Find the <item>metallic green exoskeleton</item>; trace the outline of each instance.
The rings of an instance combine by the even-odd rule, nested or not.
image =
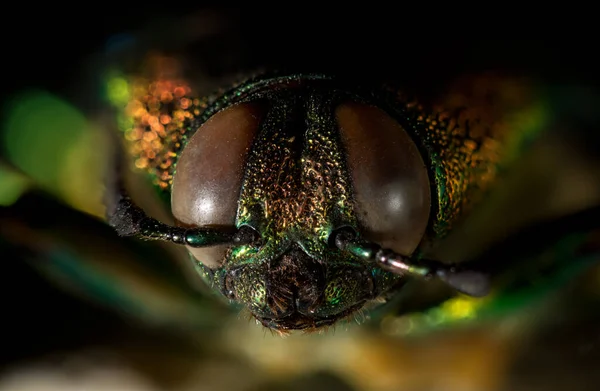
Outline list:
[[[411,277],[438,278],[457,290],[473,296],[483,296],[489,291],[489,273],[475,264],[448,264],[445,259],[434,260],[427,254],[484,193],[503,164],[507,164],[542,126],[521,118],[538,115],[537,101],[524,92],[516,103],[513,92],[482,108],[466,108],[463,96],[449,96],[445,107],[424,108],[391,86],[366,84],[326,75],[278,74],[257,76],[215,96],[203,99],[193,99],[191,90],[183,81],[162,79],[141,81],[126,110],[130,122],[124,128],[128,150],[136,159],[135,164],[148,172],[163,195],[170,197],[175,226],[167,225],[147,216],[129,197],[120,178],[113,182],[114,194],[109,194],[108,221],[121,235],[170,241],[188,246],[197,269],[209,283],[230,299],[247,307],[260,323],[275,330],[314,329],[335,323],[373,302],[385,301]],[[508,100],[520,110],[506,110]],[[504,117],[494,111],[511,113]]]

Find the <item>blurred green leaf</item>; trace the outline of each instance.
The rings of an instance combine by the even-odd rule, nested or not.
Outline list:
[[[12,169],[6,165],[0,163],[0,206],[8,206],[16,202],[21,195],[31,187],[31,180],[24,175]]]

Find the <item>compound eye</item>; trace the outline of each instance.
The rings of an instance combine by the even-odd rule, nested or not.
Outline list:
[[[348,163],[354,191],[356,212],[366,238],[402,254],[409,255],[416,249],[422,239],[428,224],[431,205],[430,183],[427,169],[416,145],[401,125],[380,108],[357,103],[348,103],[339,106],[336,110],[337,119],[348,157]]]
[[[257,131],[260,120],[260,111],[258,106],[253,104],[238,104],[219,112],[205,122],[190,139],[179,157],[173,182],[171,204],[173,216],[182,224],[188,226],[234,226],[246,158]],[[189,248],[195,257],[209,267],[216,267],[224,256],[227,247],[215,248]]]

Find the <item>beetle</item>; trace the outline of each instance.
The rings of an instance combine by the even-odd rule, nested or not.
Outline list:
[[[141,77],[135,72],[127,81],[128,94],[123,94],[123,77],[109,78],[108,86],[118,87],[111,100],[121,111],[118,121],[128,155],[133,157],[135,168],[150,175],[157,191],[169,203],[178,160],[189,148],[191,139],[215,119],[231,118],[229,109],[257,107],[247,111],[255,114],[250,124],[266,112],[269,87],[293,94],[315,89],[327,95],[347,96],[353,106],[346,114],[362,110],[361,122],[373,118],[387,119],[393,131],[367,138],[366,146],[404,134],[418,151],[431,188],[427,226],[415,250],[405,264],[438,266],[424,259],[436,259],[447,263],[460,262],[460,268],[474,271],[495,281],[492,300],[470,300],[460,295],[452,299],[450,289],[433,298],[443,285],[431,275],[420,279],[414,268],[400,276],[369,260],[363,262],[380,276],[396,281],[375,300],[364,303],[364,309],[385,300],[390,304],[369,313],[371,319],[382,315],[396,323],[397,316],[413,312],[419,326],[410,329],[424,331],[433,325],[446,325],[465,316],[464,306],[486,309],[502,306],[502,299],[511,297],[497,288],[501,272],[509,272],[511,284],[517,279],[519,287],[539,286],[541,277],[546,274],[567,278],[597,257],[598,208],[587,209],[574,215],[569,214],[594,203],[594,184],[597,180],[592,159],[577,164],[578,156],[586,149],[577,148],[565,160],[562,148],[552,147],[549,161],[535,155],[528,165],[521,157],[528,155],[529,144],[545,140],[558,132],[539,132],[569,114],[559,102],[548,102],[548,95],[527,96],[536,91],[526,81],[482,76],[452,88],[442,96],[443,110],[422,106],[399,93],[400,89],[390,84],[359,83],[357,78],[348,79],[314,74],[265,74],[206,98],[193,98],[197,89],[185,80],[163,74]],[[128,308],[127,313],[152,314],[151,318],[182,319],[144,294],[128,289],[130,284],[111,268],[104,270],[90,242],[97,242],[92,235],[74,242],[64,240],[81,234],[48,220],[41,229],[38,216],[52,210],[66,225],[67,212],[55,206],[49,208],[34,198],[2,211],[3,243],[33,255],[31,261],[54,279],[58,273],[78,289],[114,307]],[[118,222],[123,235],[140,236],[141,228],[161,239],[169,239],[169,233],[195,233],[182,216],[173,228],[148,218],[125,192],[120,166],[116,180],[108,183],[108,205],[112,223]],[[365,215],[356,214],[355,226],[323,226],[329,255],[346,246],[345,253],[377,244],[394,248],[394,242],[365,222]],[[226,254],[229,244],[207,248],[190,248],[198,256],[191,259],[208,284],[229,295],[224,286],[241,280],[224,272],[220,276],[213,271]],[[376,198],[363,197],[367,202],[360,203],[353,176],[357,146],[342,139],[338,144],[350,179],[346,188],[351,197],[351,206],[377,205]],[[550,179],[550,185],[568,191],[567,207],[526,231],[514,231],[525,221],[540,220],[539,209],[552,202],[557,193],[547,184],[538,186],[540,178]],[[171,258],[155,251],[150,254],[141,250],[147,245],[126,240],[113,240],[117,244],[130,247],[131,260],[160,273],[160,278],[167,280],[165,271],[153,261],[170,262]],[[224,226],[204,226],[218,240],[235,240],[235,219]],[[194,313],[195,325],[217,322],[219,318],[190,303],[186,314]],[[233,203],[238,202],[243,179],[224,175],[220,184],[234,183]],[[229,173],[241,175],[253,146],[238,149],[240,166]],[[495,232],[514,232],[515,238],[496,237],[497,247],[488,238]],[[513,209],[519,215],[535,212],[507,228]],[[263,85],[265,97],[253,103],[252,89]],[[573,188],[572,178],[584,178],[584,192]],[[146,200],[154,194],[137,194],[132,194],[148,211]],[[375,164],[369,174],[386,173],[385,166]],[[83,218],[71,222],[73,227],[90,224]],[[120,270],[131,263],[111,259]],[[517,174],[520,180],[506,181],[505,173]],[[195,292],[192,297],[207,305],[206,297]],[[247,237],[252,240],[257,232],[246,226]],[[571,146],[566,137],[558,137],[559,145]],[[566,128],[579,134],[582,123]],[[100,217],[102,210],[95,207],[86,209]],[[118,165],[123,166],[129,161],[119,154]],[[58,246],[40,247],[35,244],[55,242]],[[337,127],[340,136],[353,129]],[[30,226],[27,234],[14,235],[25,228],[23,224]],[[202,251],[212,251],[212,258],[202,257]],[[108,283],[121,288],[118,296]],[[430,307],[432,315],[418,316]],[[452,315],[455,304],[463,309]],[[184,281],[178,280],[177,287],[188,286]],[[297,99],[304,103],[306,95],[299,94]],[[397,249],[397,253],[408,254],[410,250]],[[119,217],[114,214],[120,207],[123,212]],[[384,152],[391,142],[378,149]],[[237,208],[229,217],[236,218]],[[325,320],[335,323],[335,316]],[[556,96],[573,96],[568,92]],[[360,318],[362,310],[353,313]],[[548,118],[549,111],[557,118]]]
[[[205,100],[192,97],[186,84],[162,80],[148,83],[127,107],[131,122],[126,135],[137,165],[152,175],[157,186],[170,202],[175,225],[165,224],[147,215],[128,194],[121,176],[117,174],[109,187],[107,218],[119,235],[173,242],[187,247],[199,274],[226,298],[246,306],[261,325],[277,331],[312,330],[331,325],[374,302],[385,301],[401,288],[408,278],[439,279],[461,293],[478,297],[488,294],[491,274],[475,262],[454,264],[428,257],[426,248],[447,235],[494,179],[498,167],[512,151],[502,146],[522,145],[536,130],[507,132],[507,124],[472,120],[461,104],[448,111],[429,112],[388,85],[361,84],[341,77],[319,74],[287,73],[263,73]],[[118,174],[122,169],[122,160],[117,166]]]

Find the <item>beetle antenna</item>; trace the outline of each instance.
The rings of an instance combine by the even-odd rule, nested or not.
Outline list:
[[[490,279],[487,274],[459,265],[450,265],[437,261],[420,259],[416,260],[381,247],[378,244],[358,239],[353,230],[343,229],[335,234],[335,246],[342,250],[348,251],[365,260],[375,262],[381,267],[391,272],[402,275],[406,274],[426,278],[436,277],[455,289],[470,296],[479,297],[487,295],[490,290]]]
[[[163,223],[149,216],[138,206],[132,200],[126,190],[122,173],[124,163],[122,153],[116,152],[113,176],[107,180],[107,190],[105,195],[106,217],[108,222],[116,231],[119,236],[128,237],[135,237],[146,240],[155,240],[168,241],[178,244],[182,244],[194,247],[205,247],[223,244],[246,244],[254,242],[258,239],[256,231],[245,225],[238,230],[233,230],[229,232],[208,228],[187,228],[171,226]]]

